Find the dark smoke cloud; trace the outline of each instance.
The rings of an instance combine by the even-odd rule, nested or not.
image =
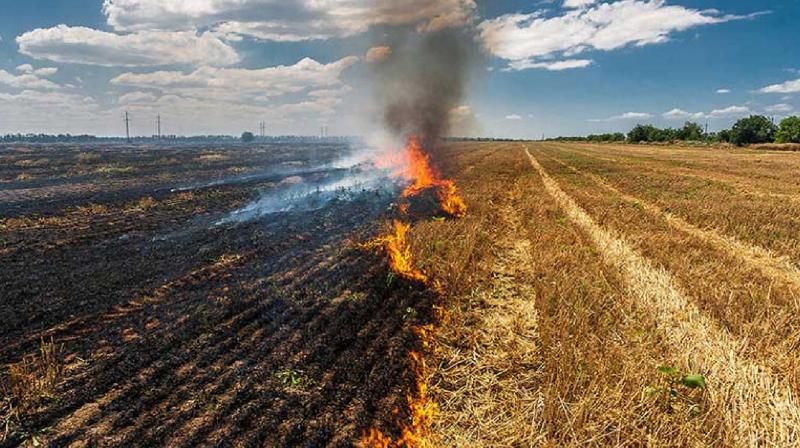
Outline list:
[[[418,136],[427,147],[434,147],[439,139],[450,132],[451,112],[461,105],[477,50],[476,41],[468,29],[447,29],[430,33],[411,31],[382,44],[392,48],[392,56],[375,67],[377,95],[382,110],[384,123],[389,130],[398,136],[406,138],[413,134]]]

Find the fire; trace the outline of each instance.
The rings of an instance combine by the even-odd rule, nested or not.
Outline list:
[[[467,207],[453,181],[442,179],[439,173],[433,167],[418,138],[413,136],[406,147],[402,160],[393,154],[376,164],[379,168],[392,169],[397,177],[402,177],[412,182],[402,193],[402,197],[407,200],[398,207],[401,217],[408,217],[410,205],[409,200],[429,190],[434,190],[441,209],[451,217],[458,218],[466,215]],[[412,351],[409,355],[409,360],[415,379],[415,391],[406,396],[411,420],[400,425],[401,437],[395,440],[374,428],[362,435],[360,442],[361,446],[367,448],[386,448],[413,447],[428,448],[433,446],[429,439],[430,428],[437,413],[436,403],[428,397],[428,381],[429,371],[422,352]],[[394,232],[365,245],[368,248],[381,247],[387,253],[391,269],[403,278],[432,286],[435,291],[440,291],[438,282],[429,282],[429,277],[415,266],[407,235],[411,225],[400,220],[394,220]],[[412,329],[421,342],[423,352],[430,349],[435,329],[434,325],[421,325]]]
[[[424,283],[428,283],[428,276],[415,268],[410,246],[407,240],[407,234],[410,229],[410,225],[399,221],[394,221],[394,233],[377,239],[365,245],[368,248],[382,247],[386,252],[389,258],[389,264],[393,271],[402,277],[414,281],[418,281]]]
[[[416,395],[409,394],[406,398],[408,403],[410,414],[410,423],[403,425],[401,429],[401,438],[394,440],[373,427],[362,436],[359,445],[364,448],[430,448],[434,446],[428,438],[430,427],[438,411],[437,405],[429,398],[427,378],[429,373],[424,357],[422,353],[412,351],[408,354],[412,370],[416,378]],[[432,327],[428,330],[421,334],[431,335]],[[430,341],[425,341],[425,346],[429,345]]]
[[[435,188],[443,211],[454,217],[459,218],[466,215],[467,207],[464,201],[460,196],[454,182],[450,180],[443,180],[440,175],[431,165],[429,156],[425,153],[419,140],[416,136],[412,136],[406,148],[407,165],[403,176],[414,183],[406,188],[402,195],[405,198],[411,198],[430,188]]]
[[[434,186],[437,181],[438,176],[430,164],[430,158],[423,150],[419,140],[416,136],[412,136],[405,150],[407,158],[407,166],[404,174],[406,178],[413,181],[413,184],[406,189],[403,193],[403,197],[410,197],[429,187]]]

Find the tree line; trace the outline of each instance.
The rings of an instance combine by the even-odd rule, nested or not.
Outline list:
[[[720,143],[730,143],[740,146],[765,143],[800,143],[800,117],[796,116],[785,118],[777,125],[769,118],[759,115],[753,115],[739,120],[729,129],[708,133],[700,124],[693,122],[686,122],[682,128],[660,128],[650,125],[637,124],[627,135],[620,133],[595,134],[584,137],[559,137],[551,140],[562,141],[616,142],[643,143],[653,143],[683,141],[702,141]]]

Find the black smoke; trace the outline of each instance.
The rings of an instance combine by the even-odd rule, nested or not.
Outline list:
[[[410,32],[382,45],[390,45],[393,53],[384,61],[376,65],[375,70],[377,90],[376,95],[379,100],[385,126],[395,135],[405,139],[415,134],[427,148],[433,149],[442,137],[449,135],[453,110],[461,105],[472,69],[477,47],[473,36],[466,29],[448,29],[440,31],[427,33]]]

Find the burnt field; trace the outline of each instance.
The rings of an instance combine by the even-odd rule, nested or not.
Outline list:
[[[358,246],[383,231],[390,206],[398,192],[371,181],[351,181],[354,163],[340,163],[350,150],[344,145],[319,143],[229,147],[169,147],[38,145],[0,147],[0,364],[3,368],[0,416],[0,445],[41,444],[56,446],[351,446],[370,428],[397,433],[395,422],[404,418],[407,396],[416,381],[407,355],[422,345],[412,329],[431,321],[434,294],[421,285],[392,274],[383,256]],[[19,378],[9,373],[27,359],[34,370],[42,365],[41,346],[55,351],[52,387],[34,387],[30,396],[20,396]]]

